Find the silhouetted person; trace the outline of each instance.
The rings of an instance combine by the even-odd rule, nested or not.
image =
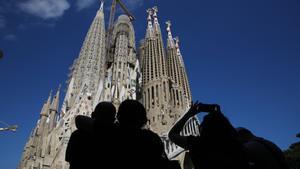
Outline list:
[[[143,105],[139,102],[135,100],[126,100],[121,103],[117,114],[117,118],[119,123],[119,135],[120,139],[119,146],[119,155],[120,164],[119,162],[120,168],[147,169],[166,169],[169,163],[169,162],[164,155],[164,147],[162,142],[159,136],[155,133],[150,130],[143,128],[147,121],[146,111]]]
[[[256,136],[249,130],[245,128],[239,127],[237,129],[239,136],[240,139],[246,149],[246,152],[252,169],[286,169],[287,167],[284,155],[280,148],[270,141],[267,140]]]
[[[67,147],[66,155],[66,159],[70,164],[70,169],[91,169],[98,168],[102,166],[107,166],[112,160],[112,154],[113,148],[115,141],[113,134],[115,134],[115,128],[114,124],[116,111],[114,105],[108,102],[100,102],[96,107],[93,113],[91,118],[84,116],[76,116],[76,126],[78,130],[74,131],[71,136],[70,140]]]
[[[247,168],[248,164],[241,144],[238,140],[237,133],[231,124],[226,117],[222,114],[218,105],[207,105],[196,102],[196,103],[192,105],[188,112],[182,116],[182,117],[174,126],[169,133],[169,137],[174,143],[190,152],[191,159],[196,169],[242,169]],[[200,136],[183,136],[180,134],[185,124],[191,117],[195,116],[198,112],[209,112],[205,117],[199,128],[200,132]]]

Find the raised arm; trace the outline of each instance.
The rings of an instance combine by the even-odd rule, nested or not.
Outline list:
[[[194,116],[200,112],[215,113],[220,113],[220,106],[216,104],[206,104],[198,103],[198,101],[194,103],[192,103],[191,107],[187,113],[182,116],[179,120],[172,128],[169,132],[168,136],[172,142],[185,149],[189,149],[188,136],[184,136],[180,135],[181,130],[182,131],[185,124],[190,118]]]
[[[199,112],[199,104],[201,103],[196,102],[194,103],[192,103],[191,107],[188,111],[188,112],[183,115],[175,124],[171,129],[169,132],[168,136],[172,142],[173,142],[177,145],[185,149],[188,149],[188,145],[187,136],[184,136],[180,135],[180,133],[182,130],[184,126],[188,120]]]

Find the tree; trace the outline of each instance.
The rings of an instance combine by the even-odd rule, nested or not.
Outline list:
[[[300,142],[299,142],[292,144],[289,148],[289,149],[284,152],[287,162],[288,165],[290,169],[300,169]],[[300,133],[296,135],[298,136],[296,137],[300,137]]]

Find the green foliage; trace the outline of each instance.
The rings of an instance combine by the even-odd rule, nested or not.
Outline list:
[[[295,143],[291,145],[289,149],[284,152],[287,162],[288,165],[290,169],[300,169],[300,142],[296,143]]]

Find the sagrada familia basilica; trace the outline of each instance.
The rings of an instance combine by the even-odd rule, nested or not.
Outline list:
[[[19,166],[20,169],[66,169],[70,166],[65,161],[65,153],[69,138],[72,132],[76,130],[74,118],[78,115],[83,115],[90,116],[95,106],[102,101],[110,101],[117,107],[124,99],[135,99],[140,101],[146,108],[148,120],[147,127],[160,135],[164,143],[166,153],[170,159],[175,158],[188,159],[184,155],[184,150],[170,142],[167,136],[168,131],[180,116],[189,108],[191,101],[191,93],[188,79],[180,47],[178,38],[173,38],[171,30],[171,23],[166,21],[167,41],[167,45],[164,47],[161,28],[158,17],[158,11],[157,6],[148,10],[147,25],[146,31],[144,39],[140,41],[138,48],[136,48],[136,44],[134,28],[131,22],[132,18],[127,15],[120,15],[117,20],[113,22],[113,29],[105,31],[105,24],[103,6],[103,1],[90,27],[84,41],[78,57],[74,62],[70,69],[70,73],[66,93],[61,106],[59,102],[60,98],[60,87],[54,96],[50,95],[44,104],[40,113],[40,117],[35,127],[32,131],[26,144],[23,153]],[[181,134],[199,134],[197,118],[190,120]]]

